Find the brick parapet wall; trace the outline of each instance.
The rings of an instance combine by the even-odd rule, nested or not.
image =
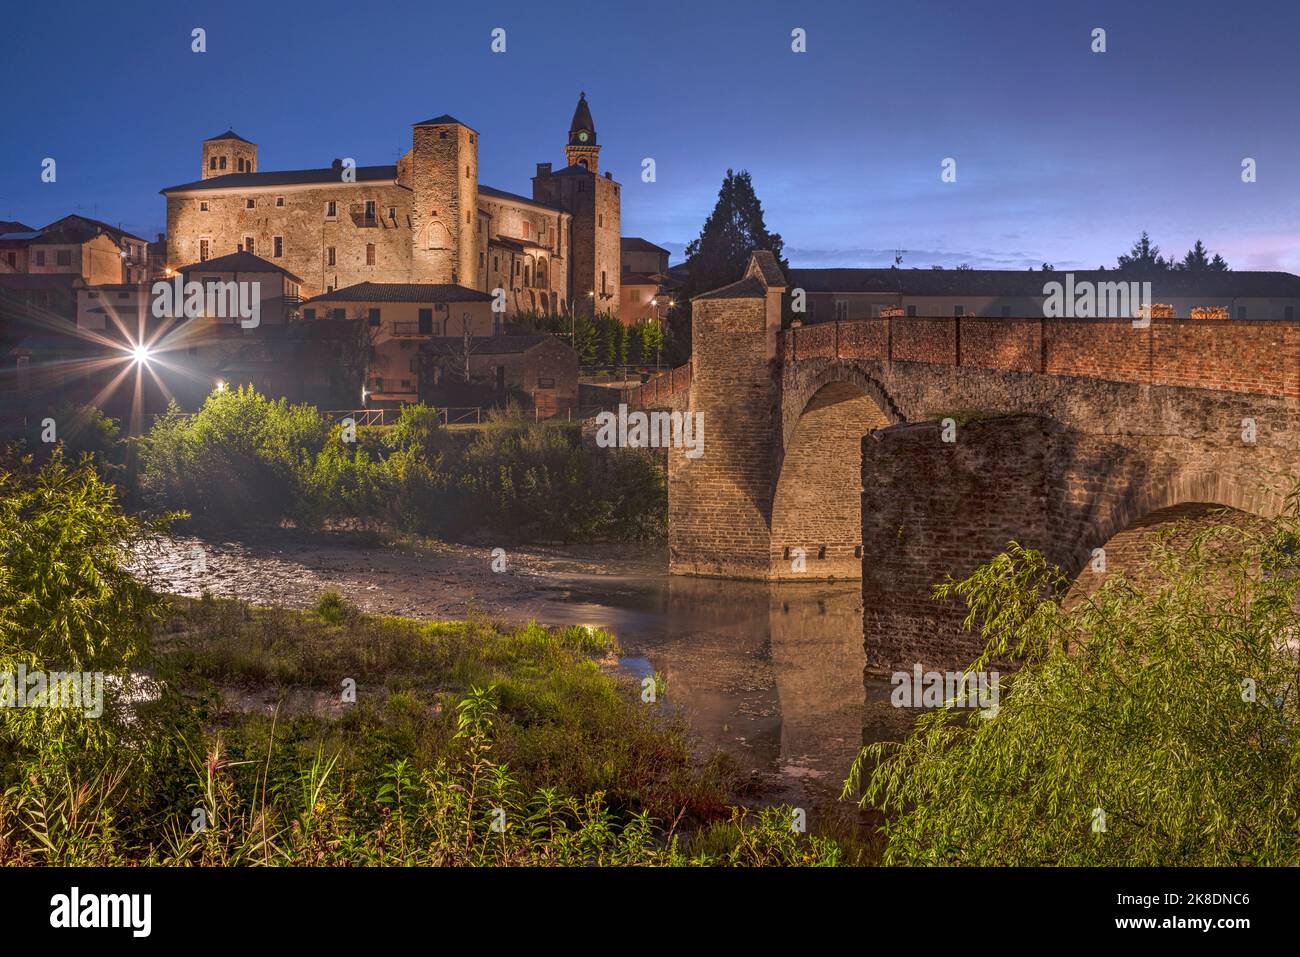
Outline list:
[[[1127,320],[946,318],[898,317],[817,324],[784,330],[780,339],[783,362],[794,363],[813,358],[877,358],[892,362],[920,362],[975,369],[991,369],[1096,378],[1110,381],[1169,385],[1300,398],[1300,324],[1291,322],[1228,320],[1155,320],[1143,328]]]

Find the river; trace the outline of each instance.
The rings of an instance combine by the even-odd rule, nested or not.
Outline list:
[[[858,583],[770,584],[690,578],[666,574],[666,551],[658,548],[607,547],[510,549],[499,555],[494,572],[492,547],[437,543],[381,543],[350,535],[310,534],[277,528],[225,540],[178,537],[163,539],[138,568],[159,590],[196,597],[203,591],[256,603],[307,607],[322,590],[334,588],[366,612],[438,619],[458,618],[474,611],[500,621],[596,625],[617,635],[622,652],[621,667],[639,677],[658,672],[666,679],[666,703],[687,716],[700,755],[722,748],[750,777],[756,804],[787,803],[808,809],[811,822],[824,815],[853,816],[853,809],[835,799],[863,738],[898,737],[910,719],[888,706],[888,684],[863,684],[862,596]]]

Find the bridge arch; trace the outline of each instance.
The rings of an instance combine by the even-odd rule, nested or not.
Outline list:
[[[862,478],[861,461],[863,437],[872,430],[887,427],[901,418],[881,386],[856,370],[836,364],[809,377],[782,402],[783,437],[773,490],[770,547],[771,577],[795,579],[857,579],[861,577],[862,543]]]
[[[1108,569],[1114,570],[1112,543],[1119,542],[1123,553],[1121,568],[1128,571],[1136,556],[1135,549],[1141,548],[1144,557],[1157,532],[1187,520],[1200,528],[1210,524],[1242,521],[1251,517],[1270,518],[1280,514],[1285,496],[1278,490],[1245,485],[1228,471],[1204,472],[1183,472],[1168,481],[1135,485],[1125,496],[1108,500],[1106,509],[1093,521],[1087,534],[1072,553],[1061,557],[1062,569],[1072,580],[1081,581],[1090,574],[1095,549],[1106,549]],[[1217,510],[1227,510],[1221,515],[1212,514]]]

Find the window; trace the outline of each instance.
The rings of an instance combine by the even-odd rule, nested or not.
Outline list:
[[[376,217],[376,202],[373,200],[367,200],[365,203],[365,220],[372,223]]]
[[[45,255],[44,251],[37,251],[35,255],[35,261],[37,266],[45,266]]]
[[[908,317],[916,317],[917,313],[917,307],[914,305],[910,305],[906,307],[906,313]]]
[[[514,260],[513,265],[513,275],[518,275],[520,271],[520,264],[518,260]]]
[[[13,250],[7,253],[7,258],[8,264],[11,269],[16,269],[16,254]]]
[[[328,247],[326,251],[327,265],[332,266],[336,266],[336,252],[335,247]]]
[[[371,243],[366,245],[366,264],[370,266],[375,265],[375,244]]]
[[[531,286],[530,273],[530,266],[525,263],[524,270],[524,286]]]
[[[603,214],[598,214],[598,227],[603,228]]]
[[[250,236],[245,236],[244,241],[244,250],[251,254],[255,254],[255,246],[254,237]]]
[[[445,130],[443,130],[439,132],[439,138],[441,139],[445,139],[447,138],[447,134]]]
[[[200,201],[200,211],[205,212],[209,211],[209,201]]]
[[[530,238],[531,225],[529,221],[525,220],[522,226],[522,232],[523,238],[527,239]]]
[[[493,261],[493,271],[495,272],[499,271],[499,257],[494,254]]]
[[[218,165],[217,157],[214,156],[210,158],[210,164],[209,166],[210,170],[216,170]]]
[[[638,288],[631,288],[631,301],[638,304],[641,300],[641,290]]]
[[[370,308],[368,311],[369,325],[376,328],[381,325],[381,310],[378,308]]]
[[[848,316],[848,301],[844,300],[835,300],[835,321],[847,320]]]
[[[338,320],[346,319],[346,310],[342,308],[334,308],[331,313],[331,318]]]
[[[1244,306],[1239,306],[1237,310],[1237,320],[1243,320],[1247,318],[1247,308]]]
[[[316,319],[316,312],[315,308],[303,308],[303,316],[305,320],[312,321]]]
[[[604,295],[607,293],[606,278],[606,273],[603,269],[601,272],[601,294]]]
[[[58,250],[56,253],[56,265],[62,267],[64,266],[72,266],[72,257],[71,250]]]
[[[281,258],[283,255],[283,236],[275,236],[273,239],[273,254],[275,258]]]
[[[209,258],[210,248],[210,239],[204,238],[199,240],[199,255],[200,261],[205,261]]]
[[[480,269],[485,268],[485,253],[480,251],[479,256],[479,265]]]
[[[469,167],[468,163],[465,168],[465,178],[469,179],[471,175],[470,165]]]
[[[955,305],[953,313],[954,317],[960,317],[965,314],[965,310],[963,305]]]
[[[396,206],[389,206],[387,209],[387,214],[389,221],[396,222]]]
[[[244,172],[244,162],[243,158],[238,158],[236,168],[238,172]]]
[[[538,388],[547,389],[555,388],[555,382],[554,378],[546,377],[539,377],[538,382]]]
[[[227,168],[227,157],[222,155],[219,159],[219,168],[223,170]]]
[[[433,332],[433,309],[422,308],[418,310],[418,332],[423,335],[431,335]]]
[[[337,217],[337,205],[336,201],[328,201],[325,205],[325,217],[328,219],[333,219]]]
[[[255,209],[255,199],[251,198],[247,198],[245,209]]]

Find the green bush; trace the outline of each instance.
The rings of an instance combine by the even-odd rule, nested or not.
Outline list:
[[[438,411],[422,406],[405,406],[392,428],[360,429],[345,437],[343,425],[326,423],[314,409],[266,399],[251,389],[214,394],[192,418],[170,409],[141,440],[139,494],[148,507],[186,509],[200,524],[272,523],[287,519],[309,526],[346,522],[420,533],[458,535],[489,531],[503,541],[536,538],[548,540],[645,539],[662,536],[666,512],[666,482],[651,453],[639,450],[599,450],[582,447],[578,432],[534,421],[514,407],[494,413],[468,444],[441,426]]]
[[[1160,541],[1145,566],[1128,578],[1113,573],[1091,598],[1059,602],[1071,583],[1038,552],[1014,546],[965,580],[940,586],[940,597],[962,597],[970,609],[967,626],[978,628],[988,645],[972,671],[1006,655],[1022,663],[990,716],[945,707],[924,715],[906,742],[873,744],[859,757],[845,792],[866,780],[864,800],[889,814],[885,862],[906,864],[1196,866],[1300,864],[1300,709],[1294,641],[1299,630],[1300,582],[1291,548],[1300,529],[1300,509],[1293,494],[1282,517],[1240,526],[1223,524],[1193,533],[1187,545]]]

